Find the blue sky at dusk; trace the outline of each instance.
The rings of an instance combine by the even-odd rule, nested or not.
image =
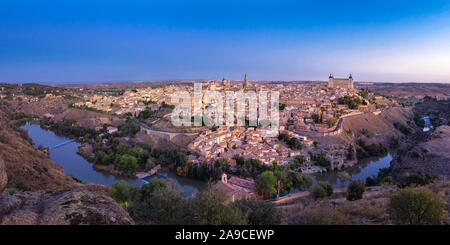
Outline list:
[[[411,0],[369,1],[344,0],[338,1],[287,0],[269,1],[202,0],[128,1],[45,1],[0,0],[0,82],[51,82],[58,83],[79,82],[190,79],[242,79],[246,71],[250,80],[326,80],[330,71],[337,76],[347,76],[351,72],[357,81],[402,82],[450,82],[450,2],[446,0],[424,1]]]

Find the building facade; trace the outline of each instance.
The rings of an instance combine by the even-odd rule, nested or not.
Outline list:
[[[328,82],[328,87],[333,88],[338,88],[353,89],[354,87],[354,81],[351,74],[350,74],[349,78],[334,78],[334,76],[330,74]]]

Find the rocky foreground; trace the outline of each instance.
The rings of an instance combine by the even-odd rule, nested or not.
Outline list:
[[[437,128],[431,133],[419,132],[407,138],[407,140],[401,144],[396,155],[391,163],[393,178],[397,180],[401,178],[406,173],[427,173],[433,175],[450,176],[450,126],[443,125]]]
[[[112,198],[102,195],[97,195],[83,189],[78,189],[63,191],[39,190],[41,191],[16,192],[8,188],[0,197],[0,225],[80,225],[84,224],[89,225],[130,225],[135,223],[124,209],[122,209]]]
[[[134,222],[127,212],[123,209],[112,199],[104,195],[94,193],[88,190],[101,193],[105,191],[100,186],[94,185],[86,185],[82,187],[69,190],[45,190],[18,192],[14,189],[6,189],[8,181],[6,166],[3,160],[0,157],[0,199],[0,225],[79,225],[83,224],[94,225],[127,225],[134,224]]]

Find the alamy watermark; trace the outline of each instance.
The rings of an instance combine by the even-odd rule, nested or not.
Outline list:
[[[194,83],[193,95],[187,91],[175,92],[171,98],[171,103],[177,105],[172,112],[171,117],[171,121],[173,125],[179,127],[184,126],[188,127],[197,126],[206,126],[210,127],[215,126],[244,126],[257,127],[262,128],[262,137],[277,137],[279,129],[279,91],[260,91],[256,92],[251,90],[247,91],[242,90],[236,91],[224,91],[222,94],[218,91],[202,91],[202,83]]]

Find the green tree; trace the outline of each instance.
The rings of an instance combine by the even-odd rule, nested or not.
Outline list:
[[[352,183],[348,186],[347,193],[347,200],[352,201],[361,199],[365,190],[365,186],[364,181],[360,180],[355,180],[351,182]]]
[[[333,193],[333,189],[331,185],[327,183],[323,182],[319,182],[318,184],[313,185],[311,192],[312,197],[315,199],[331,196]]]
[[[338,118],[334,117],[333,117],[329,119],[328,123],[327,123],[330,128],[336,125],[336,124],[338,120]]]
[[[136,187],[132,186],[129,185],[126,181],[122,180],[119,181],[114,183],[110,187],[108,195],[114,199],[116,201],[122,206],[126,208],[128,207],[131,201],[133,201],[136,196],[137,192],[137,191]]]
[[[224,193],[217,192],[211,188],[207,188],[190,201],[189,211],[190,211],[189,219],[189,223],[195,225],[242,225],[247,224],[247,218],[242,214],[241,210],[230,205],[225,204],[226,201]]]
[[[274,203],[260,200],[256,199],[250,199],[248,200],[239,200],[233,203],[233,207],[240,209],[243,215],[247,217],[248,223],[250,225],[277,225],[281,224],[281,213]]]
[[[312,186],[313,182],[312,178],[308,175],[298,172],[290,172],[290,173],[292,180],[292,187],[302,190],[306,189]]]
[[[427,224],[438,224],[442,217],[444,204],[440,197],[427,188],[423,187],[415,189],[409,188],[400,190],[400,192],[391,196],[389,206],[390,217],[397,223],[402,224],[420,225]]]
[[[133,201],[128,210],[133,219],[140,224],[171,225],[182,225],[189,224],[188,213],[190,211],[187,199],[182,198],[180,189],[177,188],[174,183],[168,180],[155,178],[140,188],[137,198]]]
[[[265,171],[256,178],[255,183],[255,187],[258,191],[262,192],[265,198],[270,198],[277,193],[276,185],[277,183],[277,179],[272,171]]]

